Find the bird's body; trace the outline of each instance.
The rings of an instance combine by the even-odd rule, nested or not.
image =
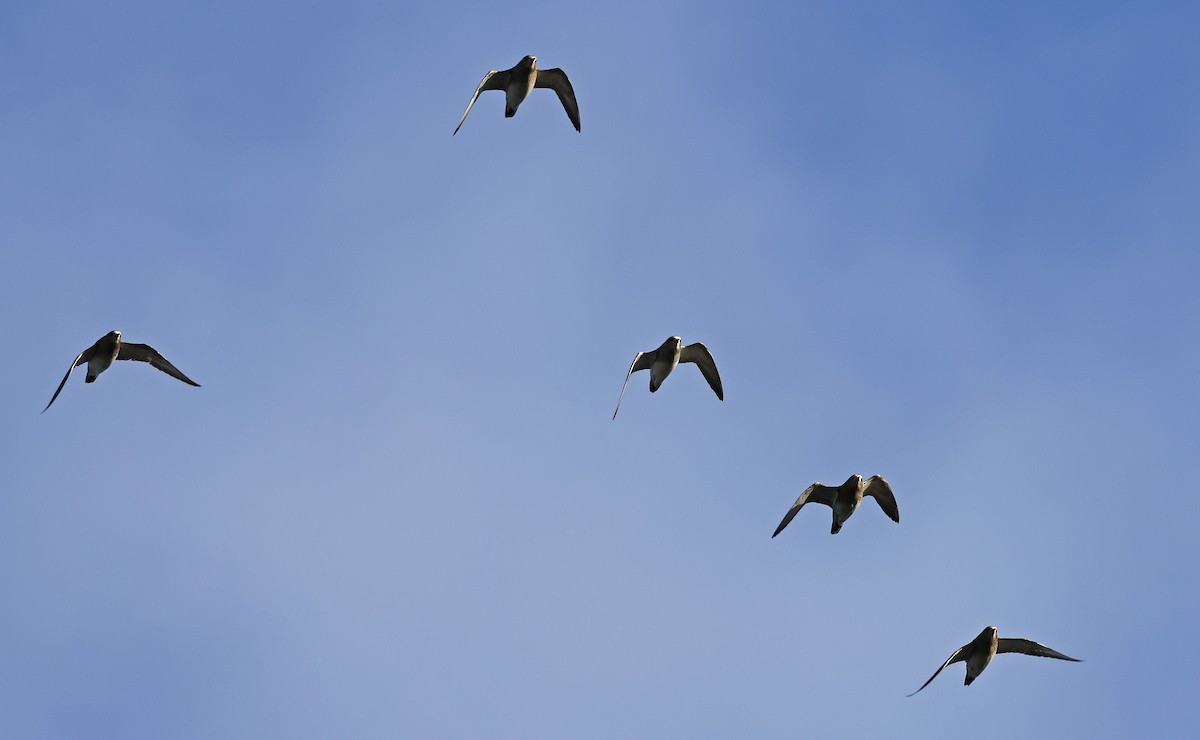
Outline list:
[[[965,659],[965,676],[964,685],[970,685],[992,661],[997,653],[999,641],[997,628],[988,626],[970,644],[970,649]]]
[[[712,389],[719,399],[723,401],[723,387],[714,361],[711,354],[703,344],[699,342],[684,346],[679,336],[668,337],[659,348],[648,352],[638,352],[629,368],[613,417],[615,419],[631,374],[643,370],[650,370],[649,390],[653,393],[657,391],[663,382],[680,363],[695,363]]]
[[[650,367],[650,377],[649,388],[651,392],[656,392],[663,382],[678,365],[682,348],[681,340],[677,337],[672,337],[656,352]]]
[[[806,503],[820,503],[831,507],[833,514],[831,534],[837,534],[845,522],[857,509],[865,496],[873,497],[888,516],[895,522],[899,522],[898,508],[890,485],[881,475],[874,475],[865,481],[861,475],[853,474],[841,485],[836,487],[828,486],[818,482],[811,485],[799,496],[780,523],[772,536],[778,535],[792,520]]]
[[[121,345],[121,333],[114,330],[97,341],[90,349],[92,356],[87,362],[88,369],[85,379],[86,384],[94,382],[100,374],[109,368],[116,360],[119,354]]]
[[[515,115],[520,105],[534,89],[538,74],[535,57],[526,57],[509,71],[510,77],[504,89],[506,100],[505,118],[509,118]]]
[[[79,354],[72,363],[43,412],[54,402],[63,388],[74,368],[86,363],[87,367],[86,383],[92,383],[117,360],[130,360],[146,362],[165,373],[193,386],[200,386],[186,376],[149,345],[124,342],[120,331],[113,330],[98,340],[90,347]]]
[[[465,121],[480,92],[491,90],[504,91],[506,101],[505,118],[513,117],[521,104],[535,88],[548,88],[555,91],[576,130],[581,131],[579,111],[573,88],[565,73],[561,68],[538,70],[535,56],[525,56],[513,67],[507,70],[490,70],[479,84],[454,132],[456,134]]]
[[[997,629],[993,626],[988,626],[974,639],[954,652],[917,691],[908,696],[912,696],[924,689],[948,665],[958,662],[966,662],[966,672],[964,684],[969,686],[983,671],[997,654],[1010,652],[1075,662],[1079,661],[1033,641],[1022,638],[999,638]]]

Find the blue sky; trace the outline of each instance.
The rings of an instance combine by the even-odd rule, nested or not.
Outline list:
[[[0,696],[0,733],[7,737],[580,737],[946,737],[1189,737],[1200,674],[1177,643],[1197,625],[1197,500],[1186,484],[1197,446],[1200,195],[1200,12],[1185,3],[1013,3],[990,9],[951,3],[668,4],[218,3],[177,4],[11,3],[0,12],[0,309],[23,342],[0,387]],[[552,94],[539,90],[508,120],[499,93],[483,94],[457,137],[450,135],[481,76],[527,55],[571,75],[583,119],[577,135]],[[774,541],[769,533],[810,482],[839,483],[852,473],[886,475],[899,499],[899,526],[868,502],[835,538],[826,508],[807,509]],[[122,363],[88,386],[77,372],[49,412],[39,415],[72,357],[112,328],[155,347],[204,387],[194,389],[140,364]],[[610,418],[629,361],[675,334],[710,347],[725,383],[724,403],[686,366],[651,397],[646,372],[633,377],[617,421]],[[1003,655],[968,689],[956,664],[914,699],[904,697],[987,624],[1086,660],[1079,664]]]

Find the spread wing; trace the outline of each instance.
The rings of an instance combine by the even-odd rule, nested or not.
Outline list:
[[[716,365],[710,353],[703,344],[697,342],[683,347],[680,352],[679,363],[696,363],[703,375],[719,399],[723,401],[723,389]]]
[[[630,377],[633,372],[650,369],[653,364],[656,354],[655,350],[650,352],[639,352],[632,363],[627,374],[613,417],[614,421]]]
[[[819,483],[814,483],[803,492],[794,503],[780,523],[771,538],[775,538],[792,520],[806,503],[819,503],[832,507],[837,493],[838,489]]]
[[[956,662],[966,660],[971,645],[969,644],[961,647],[952,654],[935,672],[918,690],[908,695],[910,697],[921,691],[947,666]]]
[[[571,84],[565,72],[559,68],[539,69],[536,76],[534,87],[553,89],[557,94],[567,114],[577,131],[581,131],[580,116],[577,101]]]
[[[870,496],[874,498],[886,514],[895,522],[899,523],[899,516],[898,507],[891,488],[887,481],[881,475],[873,475],[866,483],[863,490],[864,496]]]
[[[56,399],[63,388],[74,368],[89,361],[94,353],[94,347],[90,347],[75,358],[53,395],[46,407],[42,411],[43,414]]]
[[[1031,640],[1019,638],[998,638],[997,653],[1005,653],[1010,652],[1042,657],[1053,658],[1075,662],[1082,662],[1078,659],[1072,658]]]
[[[199,384],[193,381],[185,375],[153,348],[145,344],[122,342],[116,360],[131,360],[149,363],[154,367],[181,381],[193,386],[199,387]]]
[[[511,73],[507,70],[501,71],[491,70],[484,77],[479,84],[472,97],[461,119],[452,136],[460,129],[474,104],[480,92],[487,90],[505,90],[508,85]]]

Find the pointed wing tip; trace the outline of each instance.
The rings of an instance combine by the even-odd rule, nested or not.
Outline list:
[[[1041,657],[1053,657],[1061,660],[1073,662],[1083,662],[1083,660],[1070,657],[1057,651],[1053,651],[1056,655],[1046,656]]]
[[[189,378],[172,365],[170,368],[159,367],[158,365],[154,365],[156,368],[172,377],[193,387],[201,387],[200,384]]]
[[[800,508],[792,507],[788,512],[778,526],[772,536],[773,539],[784,530],[796,516]]]
[[[61,391],[62,387],[61,385],[60,387],[55,393],[51,399],[41,413],[44,414],[50,407],[54,403]]]
[[[918,689],[910,694],[906,695],[906,698],[910,698],[921,692],[925,688],[936,678],[938,673],[940,673],[941,669],[936,673],[928,680]]]

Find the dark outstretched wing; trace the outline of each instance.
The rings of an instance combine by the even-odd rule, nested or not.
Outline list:
[[[898,507],[891,488],[887,481],[880,475],[874,475],[866,481],[863,491],[864,496],[872,496],[886,514],[895,522],[900,522]]]
[[[474,104],[480,92],[487,90],[504,90],[507,88],[511,74],[508,70],[501,71],[491,70],[484,77],[479,84],[472,97],[461,119],[452,136],[460,129]]]
[[[553,89],[557,94],[567,114],[577,131],[581,131],[580,115],[573,88],[565,72],[559,68],[539,69],[535,79],[535,88],[546,88]]]
[[[808,503],[819,503],[832,507],[838,490],[836,487],[832,487],[819,483],[813,483],[797,499],[782,520],[773,534],[772,539],[776,536],[792,521],[803,506]]]
[[[706,347],[699,342],[681,347],[679,361],[681,363],[693,363],[697,365],[710,386],[720,400],[723,400],[723,390],[721,380],[715,362]]]
[[[145,362],[181,381],[193,386],[199,387],[199,384],[193,381],[185,375],[153,348],[145,344],[122,342],[116,360],[131,360]]]
[[[633,372],[650,369],[653,364],[656,354],[655,350],[648,352],[639,352],[632,363],[627,374],[613,417],[614,421],[630,377]]]
[[[910,697],[924,689],[945,667],[953,663],[967,659],[967,654],[972,645],[968,644],[961,647],[954,652],[935,672],[918,690],[908,695]]]
[[[1071,658],[1048,647],[1030,640],[1021,638],[998,638],[997,653],[1020,653],[1034,656],[1052,658],[1075,662],[1083,662],[1078,659]]]
[[[94,353],[94,347],[91,347],[78,355],[72,363],[53,395],[46,407],[42,411],[43,414],[55,400],[63,388],[74,368],[89,361]]]

